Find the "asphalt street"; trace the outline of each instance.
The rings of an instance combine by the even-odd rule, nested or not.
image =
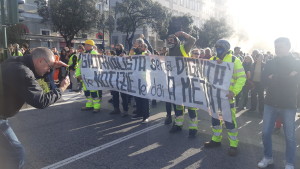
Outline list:
[[[188,118],[187,113],[183,131],[179,133],[173,134],[168,133],[172,125],[163,125],[166,113],[164,102],[158,102],[156,106],[151,108],[151,115],[149,123],[143,125],[140,120],[133,120],[129,117],[124,118],[119,115],[111,115],[108,113],[114,109],[108,101],[111,97],[109,92],[105,92],[100,113],[84,112],[79,110],[84,104],[84,99],[83,94],[77,93],[65,92],[62,100],[48,108],[41,110],[30,108],[25,108],[14,117],[9,120],[11,125],[19,139],[25,147],[26,159],[25,169],[52,168],[77,169],[157,169],[161,168],[166,169],[170,168],[175,169],[192,168],[211,169],[255,169],[263,154],[261,136],[262,118],[258,113],[252,112],[242,111],[237,114],[237,120],[239,128],[239,154],[235,157],[231,157],[227,155],[227,150],[229,146],[226,130],[223,131],[223,137],[222,146],[214,149],[207,149],[203,147],[204,142],[211,140],[210,117],[205,111],[199,111],[199,130],[196,138],[192,139],[188,138]],[[285,143],[283,129],[279,133],[273,133],[273,146],[274,164],[267,169],[280,169],[284,168],[284,161]],[[300,133],[300,121],[297,115],[297,127],[296,131],[297,139],[297,160],[296,168],[300,169]],[[130,112],[134,109],[131,105]]]

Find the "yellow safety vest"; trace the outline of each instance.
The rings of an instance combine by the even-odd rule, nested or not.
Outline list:
[[[23,56],[22,52],[18,51],[18,54],[16,55],[16,53],[14,51],[13,53],[12,57],[13,56]]]
[[[70,67],[73,63],[73,57],[78,57],[74,54],[73,53],[69,59],[68,64]],[[78,66],[78,59],[77,62],[74,68],[75,70]]]
[[[184,44],[181,44],[180,46],[180,50],[183,56],[186,57],[190,57],[190,53],[187,54],[184,47]]]
[[[77,61],[79,62],[77,62],[79,66],[78,65],[75,72],[75,76],[78,77],[81,75],[81,71],[80,67],[82,63],[81,59],[79,60]],[[93,54],[97,54],[99,53],[95,50],[93,50],[89,52],[84,52],[87,53]]]
[[[225,56],[222,61],[227,62],[229,62],[234,63],[234,67],[233,74],[231,80],[231,82],[229,90],[233,92],[235,96],[240,92],[245,84],[246,80],[246,76],[242,63],[239,58],[236,57],[232,55],[232,51],[229,51]],[[215,60],[219,59],[215,56],[214,56],[209,59],[211,60]]]

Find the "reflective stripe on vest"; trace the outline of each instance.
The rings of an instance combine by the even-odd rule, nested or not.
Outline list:
[[[186,53],[184,46],[184,44],[181,44],[180,47],[181,54],[185,57],[190,57],[190,55]]]
[[[222,60],[224,62],[232,62],[234,63],[233,70],[234,68],[232,77],[230,81],[231,82],[230,85],[229,90],[233,92],[236,95],[241,91],[243,87],[245,82],[246,82],[246,75],[242,64],[240,60],[234,56],[232,55],[232,51],[228,51],[227,53]],[[209,59],[211,60],[215,60],[220,59],[215,56],[211,58]]]

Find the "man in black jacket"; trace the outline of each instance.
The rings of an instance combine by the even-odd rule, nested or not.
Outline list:
[[[289,51],[291,48],[291,44],[288,38],[282,38],[275,39],[275,49],[276,57],[268,62],[265,66],[262,76],[262,82],[266,90],[265,103],[264,109],[263,120],[263,124],[262,137],[264,148],[264,156],[262,160],[258,163],[258,168],[264,168],[273,163],[272,148],[272,133],[274,126],[275,120],[279,117],[281,118],[284,125],[285,138],[286,142],[286,162],[285,169],[294,169],[296,148],[295,127],[295,118],[297,107],[297,87],[300,81],[300,66],[299,64]]]
[[[42,89],[35,78],[40,78],[51,72],[55,68],[62,66],[68,66],[61,62],[55,62],[53,52],[47,48],[40,47],[33,50],[30,55],[26,55],[22,57],[12,57],[0,64],[0,159],[1,167],[6,168],[22,168],[24,164],[24,150],[22,145],[8,123],[8,118],[17,114],[25,102],[34,107],[42,109],[45,108],[54,103],[61,98],[62,92],[66,90],[70,83],[68,76],[62,81],[60,87],[52,90],[48,93],[44,93]]]
[[[126,94],[121,92],[115,91],[111,91],[112,96],[113,96],[112,100],[114,108],[114,110],[109,114],[120,114],[121,112],[120,108],[119,107],[119,95],[121,95],[122,100],[122,104],[124,112],[122,113],[122,117],[124,117],[128,116],[128,96],[130,96]],[[126,55],[126,51],[124,50],[124,46],[121,44],[116,44],[115,51],[117,56],[121,56],[122,57]]]

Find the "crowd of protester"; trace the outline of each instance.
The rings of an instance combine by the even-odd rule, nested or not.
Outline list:
[[[58,87],[60,83],[66,76],[70,77],[71,84],[69,88],[69,92],[84,92],[87,99],[87,103],[81,110],[85,111],[92,110],[96,113],[100,111],[102,96],[102,91],[88,91],[82,82],[80,68],[80,54],[87,53],[102,55],[126,57],[132,55],[149,55],[190,57],[211,60],[220,60],[225,61],[225,57],[233,57],[232,62],[236,65],[242,65],[237,71],[243,70],[243,74],[236,75],[244,78],[243,84],[237,93],[228,96],[232,105],[233,103],[232,111],[237,112],[246,110],[261,116],[266,112],[265,99],[268,98],[267,102],[271,102],[267,92],[267,97],[264,81],[264,71],[270,71],[267,62],[273,63],[276,59],[271,52],[258,49],[246,52],[242,51],[243,47],[234,47],[234,51],[230,51],[230,45],[228,41],[221,40],[216,43],[215,49],[207,48],[196,48],[194,45],[196,39],[187,33],[182,32],[178,32],[169,36],[167,40],[167,47],[163,47],[155,50],[143,35],[134,41],[133,46],[130,50],[126,51],[123,44],[116,44],[112,50],[97,48],[92,40],[88,40],[83,44],[76,47],[63,47],[60,52],[54,47],[50,48],[55,57],[55,61],[61,61],[69,66],[54,69],[45,77],[50,89],[52,90]],[[147,123],[149,120],[151,104],[155,107],[156,101],[145,98],[134,97],[124,93],[116,91],[111,91],[112,98],[109,100],[113,105],[112,115],[119,114],[123,117],[128,117],[129,113],[129,106],[134,105],[135,109],[132,113],[131,119],[142,119],[142,123]],[[181,131],[183,124],[183,111],[186,109],[182,106],[166,103],[166,111],[167,113],[165,121],[166,125],[173,123],[170,133]],[[237,153],[237,127],[234,116],[232,124],[225,124],[228,132],[230,143],[229,155],[235,156]],[[221,122],[213,119],[212,122],[214,135],[210,142],[205,143],[205,147],[209,148],[219,146],[222,140],[217,133],[222,133]],[[197,109],[188,107],[188,113],[190,118],[189,127],[189,137],[194,138],[198,130],[198,122]],[[31,51],[28,44],[24,43],[20,48],[18,44],[10,45],[9,49],[11,56],[21,56],[30,54]],[[272,156],[269,152],[265,152],[265,156],[258,166],[263,168],[273,163]],[[282,127],[282,121],[286,122],[284,117],[278,116],[274,125],[276,132]],[[287,155],[287,166],[293,167],[294,161],[292,155]],[[295,92],[298,100],[296,108],[300,108],[300,90],[299,86]],[[269,149],[269,145],[265,142],[270,142],[269,138],[264,137],[264,145]],[[295,60],[299,60],[300,58],[298,53],[291,54]],[[119,97],[121,96],[122,100],[122,107],[123,111],[121,111]],[[172,106],[176,116],[172,119]],[[133,97],[136,104],[131,104]],[[185,39],[181,42],[178,37]],[[184,45],[182,49],[179,45]],[[286,152],[291,154],[294,152]]]

